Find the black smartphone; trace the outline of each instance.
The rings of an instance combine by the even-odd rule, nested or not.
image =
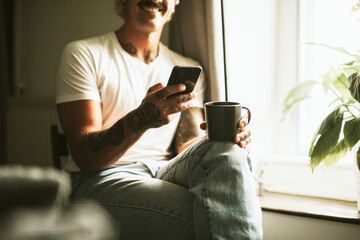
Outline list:
[[[170,96],[169,97],[191,92],[195,89],[195,85],[203,69],[199,66],[190,66],[192,67],[186,66],[175,66],[172,71],[167,85],[181,84],[181,83],[185,85],[186,86],[186,90],[182,92],[177,93]]]

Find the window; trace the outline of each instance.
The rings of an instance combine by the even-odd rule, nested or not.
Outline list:
[[[300,83],[307,80],[318,79],[323,74],[328,71],[331,65],[335,66],[339,64],[353,60],[348,55],[320,46],[305,44],[308,43],[325,43],[328,45],[337,47],[339,46],[344,48],[350,52],[357,52],[360,48],[359,42],[360,38],[360,32],[354,29],[360,29],[360,13],[351,13],[351,5],[353,5],[354,0],[333,0],[329,1],[321,0],[300,0],[299,11],[299,63],[298,61],[299,72],[298,76]],[[299,139],[300,145],[299,152],[303,153],[307,153],[307,144],[312,135],[318,127],[319,121],[328,115],[327,106],[329,101],[321,101],[326,99],[319,97],[323,95],[322,89],[318,91],[319,98],[309,104],[302,104],[300,108],[299,118]],[[310,111],[312,118],[306,116]],[[310,131],[304,131],[307,127]]]
[[[327,114],[327,103],[314,99],[305,102],[282,121],[281,116],[282,104],[289,90],[299,82],[318,78],[329,69],[330,65],[346,62],[347,56],[330,49],[320,46],[305,44],[310,42],[323,43],[334,46],[340,46],[350,51],[360,50],[360,32],[355,29],[360,29],[360,14],[351,13],[352,0],[260,0],[255,2],[234,0],[224,1],[227,59],[228,93],[229,101],[238,101],[251,108],[253,116],[251,125],[252,135],[252,153],[258,173],[263,179],[266,188],[272,191],[349,200],[355,200],[355,181],[353,171],[353,164],[350,159],[326,170],[321,166],[317,167],[313,174],[308,166],[308,159],[307,155],[312,137],[322,120]]]

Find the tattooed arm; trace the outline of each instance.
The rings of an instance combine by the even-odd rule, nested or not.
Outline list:
[[[204,120],[202,110],[201,108],[192,107],[182,112],[178,126],[176,132],[174,140],[174,149],[176,154],[180,153],[184,149],[197,140],[205,135],[204,131],[200,129],[200,125]]]
[[[180,112],[190,107],[190,102],[195,96],[193,93],[185,94],[174,97],[166,98],[175,93],[183,91],[185,86],[180,84],[169,86],[164,88],[161,84],[157,84],[149,89],[140,106],[119,120],[111,127],[107,129],[102,129],[102,114],[101,103],[90,100],[83,100],[57,104],[59,118],[66,135],[72,157],[81,170],[88,172],[99,170],[110,166],[120,159],[123,154],[138,140],[147,129],[159,127],[170,122],[170,115],[174,113]]]
[[[102,131],[102,116],[101,103],[90,100],[82,100],[80,101],[70,102],[58,104],[57,107],[60,121],[66,135],[71,154],[78,167],[85,172],[90,172],[105,168],[110,166],[125,153],[125,151],[141,137],[141,134],[137,134],[128,129],[126,117],[121,119],[110,128]]]

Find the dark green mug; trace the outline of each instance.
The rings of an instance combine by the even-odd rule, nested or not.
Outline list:
[[[239,131],[239,124],[241,113],[242,108],[245,108],[248,112],[248,117],[250,121],[250,112],[247,107],[243,107],[240,103],[236,102],[208,102],[204,104],[205,111],[205,115],[207,138],[211,141],[234,141],[234,137]]]

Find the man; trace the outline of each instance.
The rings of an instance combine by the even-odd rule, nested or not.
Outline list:
[[[72,199],[78,203],[85,199],[93,199],[107,208],[118,224],[122,239],[261,239],[261,213],[245,149],[251,132],[245,128],[248,119],[243,117],[239,123],[240,133],[236,136],[233,143],[214,143],[202,138],[205,126],[201,109],[204,97],[204,76],[199,80],[193,92],[173,97],[168,96],[184,91],[184,85],[165,86],[173,66],[178,65],[199,65],[194,61],[173,52],[159,42],[164,24],[169,21],[175,10],[176,0],[118,0],[117,5],[125,23],[118,31],[89,39],[71,43],[65,48],[60,67],[57,83],[57,105],[59,117],[68,140],[70,154],[66,169],[72,171],[73,190]]]

